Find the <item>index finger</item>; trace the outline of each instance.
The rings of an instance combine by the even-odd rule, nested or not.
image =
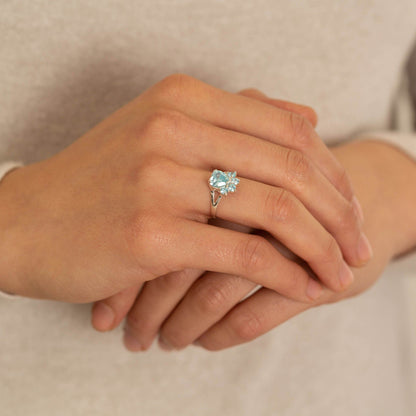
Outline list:
[[[351,183],[345,170],[315,131],[311,123],[304,117],[291,111],[285,110],[268,103],[239,94],[228,92],[205,83],[195,78],[182,74],[174,74],[164,79],[154,87],[155,95],[155,105],[160,104],[184,112],[196,119],[200,119],[223,128],[241,132],[300,151],[309,156],[328,179],[341,193],[347,200],[352,201],[354,194]]]
[[[269,97],[262,92],[257,89],[253,88],[248,88],[238,92],[238,94],[242,95],[259,100],[272,105],[278,108],[296,113],[304,117],[311,123],[314,128],[316,127],[318,121],[318,117],[316,113],[313,108],[307,106],[292,102],[284,100],[277,99]]]

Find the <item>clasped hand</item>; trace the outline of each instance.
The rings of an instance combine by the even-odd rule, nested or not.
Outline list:
[[[181,73],[166,78],[117,111],[57,155],[43,161],[18,169],[7,175],[2,186],[9,211],[0,217],[5,230],[1,249],[8,255],[7,274],[14,277],[2,282],[4,290],[25,296],[75,302],[99,301],[93,309],[93,324],[99,330],[113,329],[127,316],[125,343],[130,350],[147,350],[162,326],[165,348],[182,348],[197,339],[236,305],[247,315],[242,306],[252,304],[273,293],[306,305],[316,303],[326,289],[339,293],[348,288],[354,280],[349,266],[361,267],[371,258],[371,247],[362,230],[362,212],[345,170],[315,132],[316,115],[311,108],[268,98],[255,90],[246,90],[238,94],[223,91]],[[226,171],[237,171],[240,181],[236,192],[223,198],[217,210],[218,223],[210,222],[210,200],[208,179],[214,167]],[[242,301],[258,284],[263,289]],[[250,339],[252,320],[247,320],[246,327]],[[0,263],[0,272],[7,266]]]
[[[188,268],[166,274],[143,285],[134,286],[96,305],[93,310],[93,325],[100,330],[113,329],[127,315],[125,330],[125,345],[132,351],[148,349],[162,326],[164,335],[159,341],[163,349],[182,348],[194,341],[221,319],[255,288],[257,283],[277,289],[262,282],[252,280],[258,267],[269,273],[263,262],[270,247],[263,248],[265,237],[275,248],[274,259],[266,265],[277,265],[271,278],[288,280],[276,290],[288,297],[309,303],[318,299],[323,291],[304,271],[310,272],[332,290],[340,292],[351,284],[353,275],[343,260],[343,255],[351,265],[360,266],[371,257],[371,248],[361,230],[362,212],[345,171],[315,133],[316,115],[312,109],[297,104],[271,99],[253,89],[241,91],[238,95],[251,99],[243,99],[182,75],[177,75],[163,80],[170,96],[163,106],[180,111],[205,123],[189,130],[189,119],[177,118],[171,121],[175,130],[175,160],[183,165],[204,168],[204,173],[194,188],[182,185],[187,191],[173,194],[173,198],[182,198],[194,207],[202,203],[203,217],[197,219],[205,223],[209,217],[206,181],[212,168],[236,169],[243,180],[244,189],[222,203],[218,214],[223,220],[210,220],[209,224],[250,234],[257,233],[255,229],[268,230],[258,242],[247,243],[219,254],[223,256],[227,253],[243,265],[244,270],[250,272],[236,274]],[[250,340],[258,333],[260,324],[254,314],[247,313],[250,304],[261,303],[268,290],[263,289],[233,312],[236,317],[240,341]],[[301,259],[308,265],[307,270],[300,270],[281,256],[282,246],[277,240],[289,248],[296,263]],[[190,236],[191,241],[200,244],[203,235]],[[189,159],[184,157],[183,152],[191,152],[195,155]],[[196,198],[188,198],[191,192]]]

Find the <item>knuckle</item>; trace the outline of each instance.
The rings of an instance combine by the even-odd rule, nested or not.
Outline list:
[[[339,258],[339,249],[338,244],[334,238],[333,237],[329,237],[327,242],[323,245],[322,246],[320,252],[317,256],[317,261],[321,263],[331,263],[335,260]]]
[[[146,260],[151,259],[155,252],[159,251],[161,242],[166,238],[166,227],[161,223],[160,218],[151,212],[141,210],[133,216],[133,217],[128,223],[125,238],[127,250],[128,253],[138,267],[146,271],[150,266],[152,269],[152,275],[163,275],[165,272],[165,268],[160,263],[160,272],[152,265],[147,265]]]
[[[168,75],[159,82],[168,88],[170,88],[175,87],[179,85],[181,86],[185,85],[195,78],[193,78],[189,75],[180,72],[176,72]]]
[[[178,132],[183,126],[187,119],[185,115],[179,111],[167,108],[159,107],[150,112],[140,127],[140,135],[141,139],[162,137],[165,138],[167,134],[170,137],[175,137]]]
[[[236,259],[237,263],[241,265],[241,269],[245,271],[249,274],[254,272],[260,269],[264,269],[268,267],[269,259],[269,248],[266,242],[262,237],[258,236],[250,236],[242,242],[236,246]]]
[[[185,328],[181,328],[176,325],[175,327],[168,326],[164,326],[160,332],[160,336],[170,344],[175,350],[179,350],[185,347],[189,344],[186,340]]]
[[[286,170],[289,180],[295,184],[296,184],[297,188],[304,188],[311,176],[312,172],[312,165],[308,158],[299,151],[292,149],[288,149],[286,155]]]
[[[158,100],[162,102],[168,102],[174,104],[180,102],[187,96],[191,86],[196,80],[196,79],[186,74],[182,73],[174,73],[167,76],[155,85],[155,92]]]
[[[218,282],[217,283],[207,282],[209,283],[197,285],[194,290],[193,293],[195,297],[194,300],[200,312],[204,314],[213,315],[217,314],[219,310],[223,309],[226,304],[229,297],[229,292],[226,286]]]
[[[296,266],[289,277],[287,283],[287,289],[290,294],[297,294],[302,293],[302,288],[307,280],[307,274],[302,267],[298,266]]]
[[[357,229],[357,224],[356,215],[353,207],[351,203],[349,203],[345,205],[344,209],[340,210],[340,214],[338,220],[338,231],[341,233],[348,233],[352,231]]]
[[[280,188],[271,188],[268,192],[264,202],[264,212],[265,224],[271,224],[275,222],[284,222],[289,220],[293,214],[295,201],[293,197],[290,192],[284,189]]]
[[[335,174],[334,183],[333,181],[334,186],[338,189],[349,199],[351,199],[353,193],[352,190],[352,185],[348,174],[346,170],[343,166],[340,165],[337,169]]]
[[[289,112],[288,117],[288,122],[292,140],[296,147],[301,148],[306,148],[311,144],[313,135],[313,129],[311,125],[308,120],[304,117],[298,114],[293,112]]]
[[[243,95],[250,97],[258,97],[260,96],[265,97],[265,95],[259,90],[255,88],[246,88],[239,91],[238,94]]]
[[[240,340],[247,342],[252,340],[259,336],[263,331],[263,322],[260,315],[248,310],[243,313],[239,314],[234,320],[232,327],[233,331]]]
[[[316,125],[318,120],[318,116],[316,112],[312,107],[308,106],[303,106],[304,116],[313,124],[311,125]]]
[[[133,313],[127,315],[126,320],[126,324],[131,332],[136,333],[141,335],[146,334],[154,333],[156,329],[157,325],[152,321],[150,315],[146,316],[142,315],[139,316]]]

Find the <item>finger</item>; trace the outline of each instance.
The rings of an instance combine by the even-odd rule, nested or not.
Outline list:
[[[124,343],[130,351],[146,350],[150,347],[162,324],[185,295],[190,287],[203,273],[203,271],[188,269],[182,271],[169,273],[146,283],[135,301],[134,305],[130,310],[126,319]],[[210,223],[226,228],[248,233],[250,229],[246,227],[219,219],[215,219]]]
[[[287,259],[281,254],[263,237],[236,232],[197,222],[178,218],[173,221],[167,218],[162,225],[159,217],[158,222],[163,229],[163,237],[155,230],[159,230],[149,217],[141,230],[145,237],[139,242],[135,250],[142,261],[142,268],[156,267],[143,262],[156,250],[161,254],[159,263],[169,270],[180,270],[191,268],[238,275],[297,300],[310,303],[319,297],[322,292],[322,287],[302,267]],[[166,245],[174,249],[165,250]],[[162,275],[168,271],[157,274]]]
[[[200,168],[210,169],[214,166],[219,169],[227,170],[231,168],[237,171],[240,175],[257,181],[287,189],[297,197],[320,223],[334,236],[341,248],[346,261],[353,266],[360,266],[367,262],[371,256],[371,250],[368,241],[362,231],[362,221],[356,211],[354,204],[344,198],[320,171],[313,162],[301,152],[265,141],[259,140],[254,137],[209,125],[188,118],[181,121],[181,126],[176,129],[174,134],[181,137],[179,146],[178,138],[170,137],[162,148],[166,155],[175,159],[178,163]],[[195,137],[199,138],[196,143]]]
[[[163,322],[179,302],[192,284],[203,272],[199,270],[190,269],[186,269],[181,271],[169,273],[146,283],[127,315],[124,331],[124,343],[127,349],[131,351],[141,351],[146,350],[150,347],[160,328]]]
[[[320,169],[340,192],[350,201],[354,197],[351,183],[343,167],[318,136],[310,122],[303,117],[293,112],[280,109],[259,100],[221,90],[187,75],[175,74],[158,83],[153,90],[155,103],[184,112],[193,118],[205,120],[220,127],[244,133],[292,148],[299,150],[315,161]]]
[[[253,283],[245,279],[235,276],[218,273],[207,272],[194,283],[178,305],[164,323],[160,331],[160,335],[159,342],[164,349],[181,349],[192,343],[210,327],[218,321],[235,305],[239,302],[257,286]]]
[[[244,178],[240,178],[237,191],[224,196],[217,208],[217,216],[223,219],[267,231],[280,241],[297,255],[306,261],[322,282],[334,291],[342,291],[352,283],[353,275],[350,269],[343,259],[341,251],[334,237],[317,221],[297,198],[285,189],[267,185]],[[182,189],[173,184],[175,199],[172,204],[176,203],[180,211],[191,211],[210,216],[210,210],[204,185],[209,173],[204,171],[184,167],[178,174],[184,174],[184,178],[177,177],[179,183],[187,183],[190,188]],[[194,190],[189,193],[187,189]]]
[[[233,308],[225,317],[210,328],[197,340],[196,345],[199,345],[206,349],[214,351],[219,350],[250,341],[267,332],[296,315],[316,305],[308,305],[304,303],[291,300],[270,290],[263,288],[250,297]],[[331,298],[332,294],[326,289],[318,304],[321,304],[326,300]]]
[[[257,89],[253,88],[250,88],[239,91],[238,94],[242,95],[262,101],[268,104],[273,105],[278,108],[296,113],[304,117],[311,123],[313,127],[316,127],[318,119],[317,115],[313,108],[303,105],[287,101],[276,99],[269,97],[265,94]]]
[[[106,299],[95,302],[92,308],[92,326],[99,331],[106,331],[111,330],[117,327],[125,316],[133,304],[140,290],[142,285],[139,285],[130,287]]]
[[[235,305],[261,288],[248,280],[236,276],[219,273],[206,272],[197,280],[193,284],[181,301],[165,321],[160,331],[159,346],[164,350],[180,349],[193,342],[217,322],[221,320]],[[265,232],[260,233],[282,254],[309,270],[303,261],[295,256],[284,246]]]

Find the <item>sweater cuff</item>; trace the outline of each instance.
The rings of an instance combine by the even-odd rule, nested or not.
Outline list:
[[[354,137],[354,140],[367,140],[372,139],[385,142],[390,144],[394,146],[412,158],[416,163],[416,133],[405,132],[395,131],[382,131],[372,131],[360,133],[359,135]]]
[[[23,166],[23,163],[19,161],[9,161],[4,163],[0,164],[0,182],[5,175],[12,170],[19,167]],[[0,290],[0,298],[12,299],[16,299],[20,297],[19,296],[7,293]]]

